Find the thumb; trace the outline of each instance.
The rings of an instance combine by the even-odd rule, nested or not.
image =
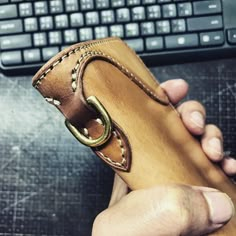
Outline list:
[[[168,186],[158,186],[153,188],[133,191],[124,197],[116,204],[99,214],[94,223],[93,232],[92,236],[107,236],[112,234],[114,236],[149,236],[166,235],[171,236],[180,235],[184,236],[189,235],[193,236],[206,234],[218,229],[228,222],[234,213],[234,207],[232,202],[227,195],[214,189],[202,187],[194,187],[182,185],[170,185]]]

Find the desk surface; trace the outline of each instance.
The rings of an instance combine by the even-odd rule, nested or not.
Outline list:
[[[6,77],[0,73],[0,196],[0,236],[16,235],[77,236],[90,236],[92,223],[96,215],[107,206],[112,186],[112,171],[93,155],[91,151],[77,142],[65,128],[63,118],[57,110],[45,103],[41,97],[31,86],[31,77]],[[194,99],[203,103],[207,109],[207,120],[220,126],[224,132],[225,142],[225,149],[233,155],[236,153],[236,148],[234,144],[236,127],[235,119],[236,115],[236,59],[160,67],[151,69],[160,81],[176,78],[185,78],[190,86],[190,92],[187,99]]]

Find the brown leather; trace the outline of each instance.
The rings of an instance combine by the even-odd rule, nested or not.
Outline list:
[[[219,167],[211,163],[203,152],[199,143],[189,133],[184,126],[178,114],[169,103],[168,98],[150,72],[132,50],[118,38],[113,38],[79,44],[66,49],[47,63],[33,78],[33,84],[48,101],[53,104],[80,130],[85,130],[93,138],[98,137],[103,131],[103,127],[97,119],[98,115],[85,101],[90,96],[96,96],[103,105],[111,117],[113,124],[112,137],[103,145],[93,150],[121,176],[131,189],[137,189],[149,187],[158,184],[178,183],[213,187],[227,193],[236,205],[236,191],[235,187]],[[236,235],[236,216],[222,229],[211,235],[221,235],[230,236]]]

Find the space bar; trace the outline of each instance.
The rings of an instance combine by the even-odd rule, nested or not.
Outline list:
[[[31,35],[29,34],[25,34],[23,35],[16,35],[0,37],[0,49],[2,50],[13,49],[24,48],[31,47],[32,45]]]

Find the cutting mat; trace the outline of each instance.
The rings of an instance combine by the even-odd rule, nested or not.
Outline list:
[[[63,119],[57,110],[47,104],[42,98],[31,86],[31,77],[7,77],[0,74],[0,236],[22,235],[29,236],[33,235],[56,236],[90,236],[92,223],[96,215],[107,206],[112,186],[113,173],[85,147],[79,144],[71,135],[64,126]],[[206,106],[208,115],[207,120],[220,126],[224,132],[226,150],[236,154],[235,137],[236,124],[235,120],[236,104],[236,60],[223,60],[225,61],[208,62],[152,68],[153,73],[162,81],[173,78],[185,78],[190,85],[190,91],[188,99],[195,99],[200,101]]]

